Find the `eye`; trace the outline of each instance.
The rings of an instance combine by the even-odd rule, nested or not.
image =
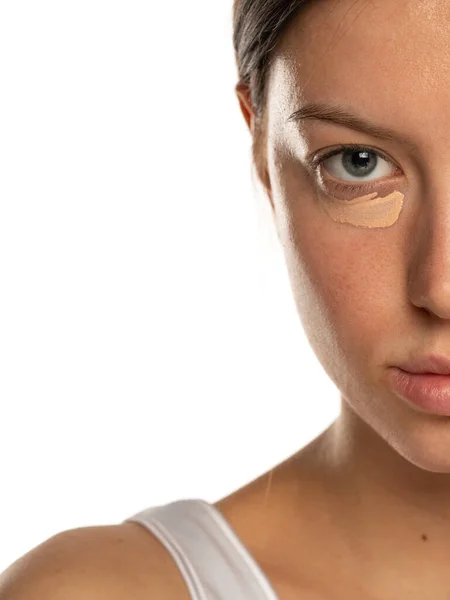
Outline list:
[[[373,181],[385,176],[390,175],[395,167],[391,161],[381,153],[373,149],[362,146],[352,145],[338,147],[315,159],[315,167],[322,166],[330,174],[334,177],[341,180],[351,182],[356,182]],[[361,179],[368,176],[372,176],[372,179]]]

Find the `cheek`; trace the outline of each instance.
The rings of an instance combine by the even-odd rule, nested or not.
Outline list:
[[[295,160],[284,159],[272,170],[271,178],[277,228],[284,251],[290,282],[298,312],[306,334],[319,360],[336,383],[342,376],[342,369],[348,370],[350,361],[364,369],[376,353],[380,337],[392,335],[392,325],[396,308],[400,306],[401,263],[399,237],[398,223],[389,228],[365,229],[333,221],[325,209],[322,200],[309,176]]]

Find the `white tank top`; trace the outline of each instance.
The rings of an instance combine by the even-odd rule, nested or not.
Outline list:
[[[170,553],[181,573],[193,600],[279,600],[271,584],[262,570],[220,511],[216,507],[201,499],[183,499],[164,505],[150,507],[130,517],[125,521],[134,521],[143,525],[155,535]]]

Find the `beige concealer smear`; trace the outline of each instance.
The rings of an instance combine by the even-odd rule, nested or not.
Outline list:
[[[331,202],[327,201],[323,204],[327,213],[334,221],[342,223],[348,223],[358,227],[383,228],[392,226],[397,220],[403,207],[404,196],[401,192],[395,191],[384,197],[375,198],[379,192],[375,192],[347,201],[335,201]]]

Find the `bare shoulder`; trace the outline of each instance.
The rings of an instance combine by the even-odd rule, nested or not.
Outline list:
[[[153,534],[137,523],[128,522],[117,525],[86,527],[64,531],[55,535],[34,548],[18,559],[0,575],[0,600],[32,600],[39,598],[50,600],[103,600],[121,600],[125,598],[132,600],[149,600],[163,597],[169,600],[189,600],[190,596],[182,576],[169,553]]]

